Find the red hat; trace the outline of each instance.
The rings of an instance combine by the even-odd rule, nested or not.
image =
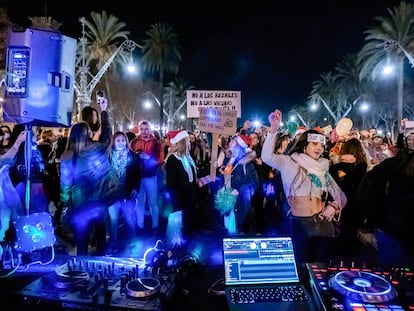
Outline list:
[[[251,140],[250,142],[250,137],[242,134],[237,134],[232,138],[236,140],[239,145],[243,148],[248,148],[250,146]]]
[[[169,138],[170,142],[173,144],[175,144],[181,140],[189,136],[188,132],[185,130],[180,130],[176,131],[169,131],[167,134],[167,138]]]
[[[321,127],[320,126],[316,126],[315,128],[314,126],[314,130],[319,131],[317,132],[322,132]]]

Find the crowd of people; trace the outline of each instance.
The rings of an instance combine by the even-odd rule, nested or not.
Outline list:
[[[309,129],[298,127],[292,132],[280,130],[282,113],[277,109],[269,114],[269,126],[253,128],[249,119],[232,135],[219,134],[218,141],[212,141],[212,134],[183,129],[171,130],[164,137],[154,130],[148,120],[140,120],[136,131],[113,131],[107,109],[107,99],[101,98],[98,103],[98,109],[86,106],[82,112],[82,120],[65,129],[60,129],[61,136],[48,127],[37,133],[24,125],[16,124],[12,129],[4,124],[0,129],[1,147],[0,241],[10,244],[13,218],[30,213],[47,212],[52,216],[56,234],[74,245],[77,255],[88,255],[91,245],[96,246],[96,255],[111,255],[130,244],[133,240],[149,236],[162,239],[173,248],[186,247],[197,234],[207,230],[219,230],[224,235],[254,234],[275,235],[292,235],[299,262],[327,261],[334,256],[353,256],[359,244],[376,250],[385,265],[413,265],[414,245],[410,237],[414,229],[410,221],[413,217],[414,193],[411,188],[414,177],[414,128],[407,127],[407,119],[402,120],[399,135],[395,143],[377,133],[375,129],[363,130],[353,129],[339,136],[335,128],[329,133],[322,132],[319,128]],[[27,171],[31,185],[29,207],[26,193]],[[32,146],[29,162],[25,145],[28,138]],[[213,167],[216,171],[216,179],[205,182]],[[212,150],[217,150],[217,154],[212,158]],[[125,232],[120,236],[121,225]],[[30,169],[25,168],[30,161]]]

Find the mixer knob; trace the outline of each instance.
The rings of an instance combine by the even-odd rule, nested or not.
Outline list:
[[[103,283],[103,285],[104,289],[108,289],[109,282],[109,278],[104,278]]]
[[[106,289],[104,293],[104,302],[107,306],[108,305],[111,303],[113,291],[111,290]]]
[[[95,292],[92,296],[92,302],[95,306],[97,304],[98,300],[98,292]]]
[[[126,284],[125,276],[121,276],[120,283],[120,293],[121,295],[125,294],[125,290]]]

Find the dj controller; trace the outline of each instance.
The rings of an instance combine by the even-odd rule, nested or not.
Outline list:
[[[142,261],[129,258],[101,257],[72,257],[67,262],[56,268],[54,272],[47,273],[27,285],[17,293],[26,306],[43,304],[47,306],[59,307],[59,310],[71,309],[82,310],[147,310],[154,311],[163,310],[163,306],[173,294],[176,274],[173,269],[163,268],[156,269],[143,266]]]
[[[352,263],[349,267],[342,264],[307,263],[306,265],[309,272],[310,280],[310,285],[317,304],[320,310],[329,311],[338,311],[336,310],[351,311],[414,311],[414,282],[413,271],[408,268],[392,268],[386,269],[382,267],[355,267]]]

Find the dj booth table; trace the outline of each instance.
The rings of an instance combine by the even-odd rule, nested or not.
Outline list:
[[[177,270],[163,268],[155,273],[144,268],[141,261],[131,258],[107,257],[74,257],[60,255],[47,265],[34,265],[25,270],[17,270],[9,276],[3,275],[0,281],[0,294],[2,301],[17,310],[34,310],[38,311],[59,310],[147,310],[151,311],[166,310],[195,311],[228,310],[226,299],[223,293],[224,287],[222,282],[215,282],[223,278],[223,267],[218,265],[214,266],[205,266],[191,263]],[[407,268],[359,267],[352,264],[347,266],[342,263],[306,263],[305,281],[315,301],[315,310],[332,311],[340,310],[349,311],[414,311],[414,272]]]

